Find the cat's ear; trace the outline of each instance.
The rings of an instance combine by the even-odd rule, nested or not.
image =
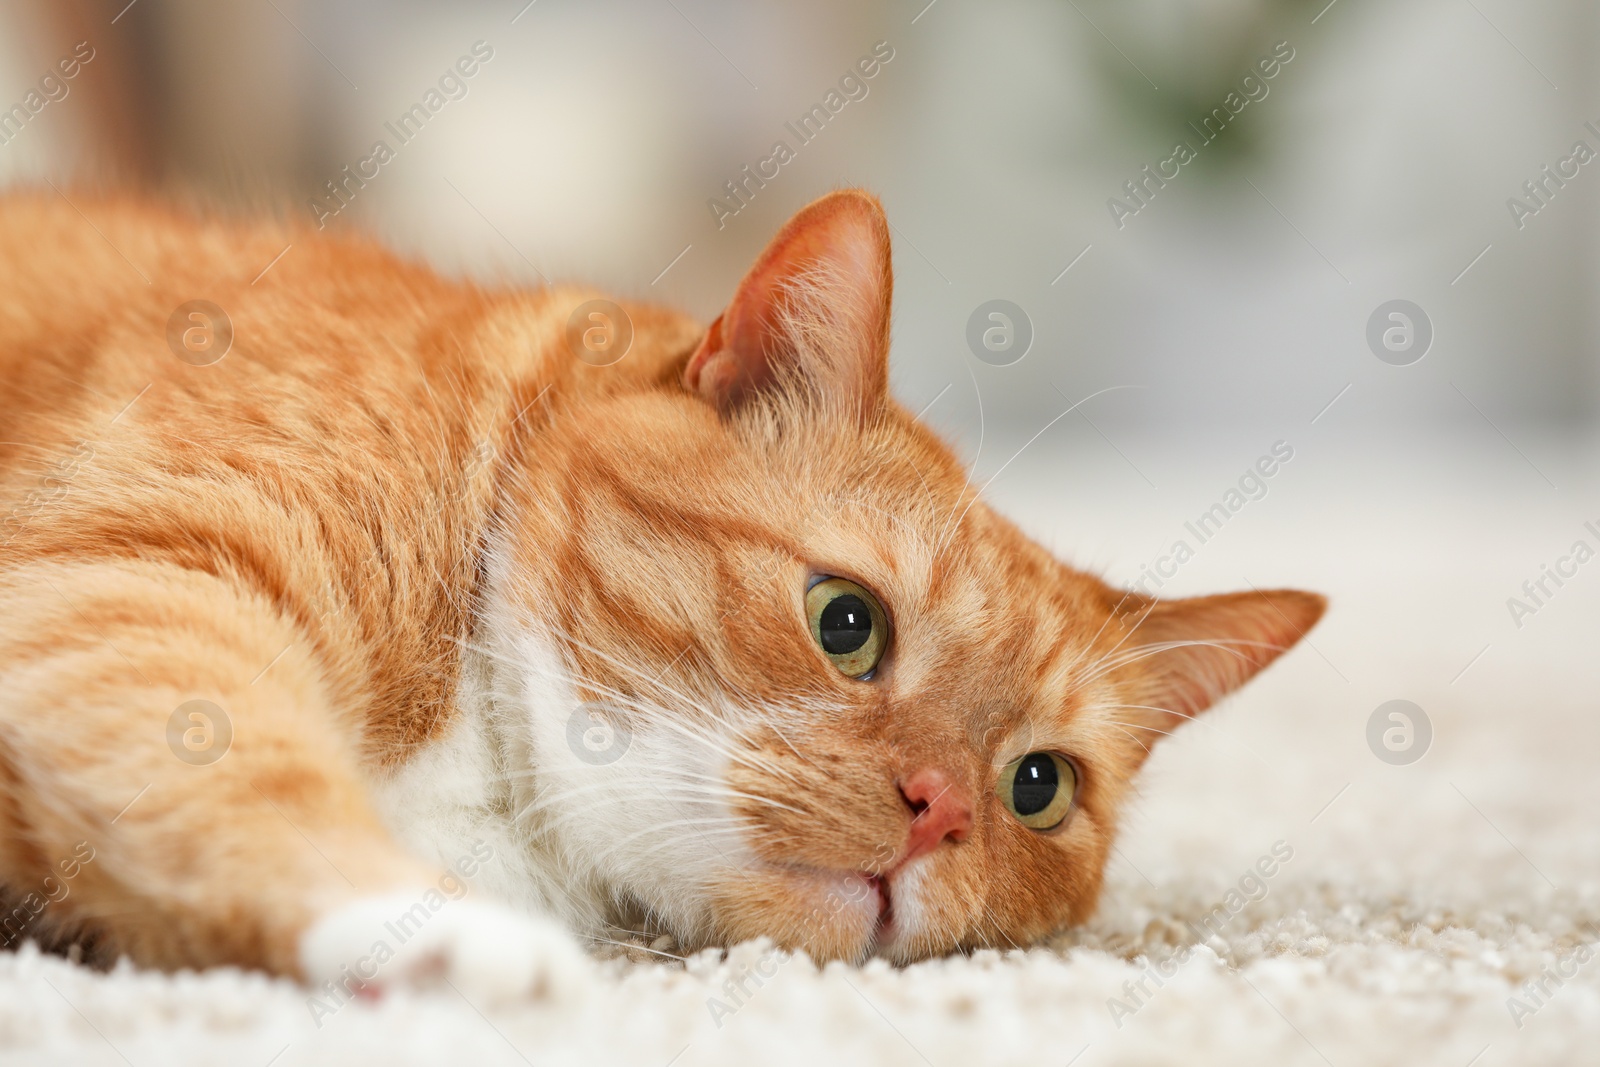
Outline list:
[[[1115,610],[1136,628],[1117,654],[1128,663],[1118,672],[1137,697],[1129,702],[1140,706],[1150,728],[1168,732],[1183,720],[1195,716],[1244,683],[1294,645],[1314,626],[1325,610],[1327,599],[1317,594],[1294,590],[1266,590],[1161,601],[1129,594]]]
[[[858,190],[842,190],[816,200],[793,217],[761,254],[687,363],[683,377],[685,386],[727,414],[760,397],[805,390],[829,409],[847,411],[862,419],[882,402],[887,391],[887,356],[892,285],[889,230],[882,208],[873,196]]]

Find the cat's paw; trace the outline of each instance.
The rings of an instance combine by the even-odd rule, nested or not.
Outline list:
[[[594,966],[572,936],[555,921],[522,913],[497,904],[465,900],[446,900],[434,911],[427,906],[440,897],[436,891],[365,898],[339,908],[314,923],[301,938],[300,959],[305,976],[315,986],[331,980],[339,987],[359,987],[369,991],[447,983],[477,1006],[504,1005],[530,998],[562,1000],[580,987]]]

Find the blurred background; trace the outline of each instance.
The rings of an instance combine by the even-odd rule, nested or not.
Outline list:
[[[905,0],[792,4],[698,0],[459,0],[449,4],[366,0],[8,0],[0,9],[0,108],[0,161],[0,181],[77,190],[134,184],[242,211],[278,211],[343,232],[366,231],[451,273],[525,284],[569,278],[714,316],[764,242],[800,205],[841,184],[864,185],[884,199],[895,237],[894,386],[958,445],[995,503],[1071,561],[1131,584],[1182,539],[1199,551],[1159,587],[1164,595],[1291,583],[1333,593],[1333,611],[1305,650],[1181,744],[1208,749],[1207,761],[1157,754],[1149,805],[1126,854],[1142,873],[1238,868],[1276,831],[1220,836],[1207,827],[1271,822],[1280,812],[1249,790],[1212,801],[1204,827],[1179,819],[1185,795],[1224,771],[1321,798],[1359,780],[1317,831],[1451,880],[1451,859],[1430,849],[1430,823],[1393,818],[1397,804],[1456,810],[1487,835],[1460,795],[1554,879],[1594,876],[1593,850],[1541,839],[1541,810],[1517,798],[1553,774],[1574,803],[1600,800],[1600,785],[1576,761],[1595,749],[1600,563],[1555,587],[1521,618],[1509,602],[1600,519],[1594,424],[1600,400],[1595,271],[1600,173],[1574,146],[1600,153],[1599,8],[1579,0]],[[1435,755],[1409,769],[1368,750],[1368,716],[1400,697],[1428,710]],[[1186,528],[1281,441],[1294,456],[1201,547]],[[969,320],[991,299],[1021,308],[1032,343],[1001,360],[968,342]],[[28,97],[81,41],[94,51],[69,82]],[[394,154],[340,200],[328,188],[370,158],[379,140]],[[1397,354],[1371,338],[1398,324],[1415,347]],[[1416,305],[1406,323],[1374,313],[1395,299]],[[1504,876],[1537,880],[1509,850]],[[420,131],[398,126],[420,104],[428,114]],[[1350,851],[1329,847],[1320,862],[1336,868]]]
[[[1600,398],[1594,355],[1595,192],[1586,167],[1519,229],[1506,202],[1523,188],[1591,132],[1600,14],[1591,4],[1469,0],[935,0],[824,4],[474,0],[447,4],[365,0],[9,0],[0,10],[0,105],[17,103],[81,40],[95,51],[79,78],[0,149],[0,177],[10,183],[66,178],[192,190],[216,202],[316,215],[306,203],[384,139],[397,155],[327,226],[371,231],[448,269],[526,282],[573,277],[715,314],[752,255],[795,208],[838,184],[864,184],[884,198],[897,238],[896,378],[912,404],[960,380],[938,408],[956,423],[977,422],[973,376],[995,414],[1037,417],[1108,385],[1140,387],[1098,405],[1108,419],[1211,420],[1316,411],[1349,382],[1340,417],[1481,419],[1450,382],[1496,420],[1590,419]],[[1011,299],[1031,317],[1036,337],[1029,357],[1001,371],[971,361],[962,337],[967,314],[987,298]],[[1395,297],[1421,305],[1437,331],[1430,357],[1400,372],[1374,360],[1363,339],[1369,312]],[[494,56],[403,146],[388,129],[481,40]],[[808,144],[788,130],[882,41],[892,57]],[[1164,160],[1184,140],[1197,156],[1120,227],[1106,203]],[[783,140],[796,154],[736,215],[717,215],[708,199],[740,207],[724,187]],[[1220,133],[1207,119],[1278,44],[1292,56]]]

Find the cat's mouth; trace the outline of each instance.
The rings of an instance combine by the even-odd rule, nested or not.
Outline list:
[[[864,874],[863,876],[870,887],[876,891],[878,899],[878,912],[871,938],[871,945],[874,952],[880,950],[893,936],[894,910],[890,882],[884,874]]]

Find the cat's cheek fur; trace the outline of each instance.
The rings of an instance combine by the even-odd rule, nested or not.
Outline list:
[[[673,728],[661,724],[662,716],[634,716],[631,730],[618,737],[615,752],[595,753],[585,749],[573,730],[574,717],[584,714],[584,703],[573,681],[574,668],[561,655],[551,634],[570,624],[517,583],[506,552],[491,548],[482,637],[488,655],[490,712],[504,741],[515,831],[537,855],[539,868],[561,872],[561,882],[547,906],[583,933],[599,935],[620,906],[636,904],[685,944],[708,938],[714,925],[705,891],[716,871],[751,859],[739,837],[726,832],[732,816],[714,784],[726,780],[721,752],[729,747],[709,726],[684,722]]]
[[[496,903],[444,898],[434,886],[421,886],[412,891],[364,898],[333,911],[313,924],[301,938],[300,958],[303,975],[315,987],[331,981],[341,998],[362,989],[422,988],[447,982],[476,1006],[503,1006],[531,997],[561,1000],[579,988],[593,966],[571,935],[551,919],[519,913]]]
[[[529,691],[548,695],[513,705],[526,732],[527,762],[539,792],[518,807],[529,812],[528,828],[540,838],[540,847],[557,856],[559,865],[612,904],[620,900],[639,903],[684,942],[703,938],[712,924],[704,892],[714,871],[750,862],[748,851],[731,829],[731,815],[722,800],[701,786],[722,781],[721,767],[706,743],[690,740],[692,726],[681,733],[660,726],[636,728],[626,740],[627,751],[613,762],[588,762],[575,752],[568,724],[581,705],[573,697],[550,699],[551,689],[569,688],[546,676],[528,678]],[[545,668],[531,665],[549,661],[548,643],[527,633],[518,641],[531,674]]]

